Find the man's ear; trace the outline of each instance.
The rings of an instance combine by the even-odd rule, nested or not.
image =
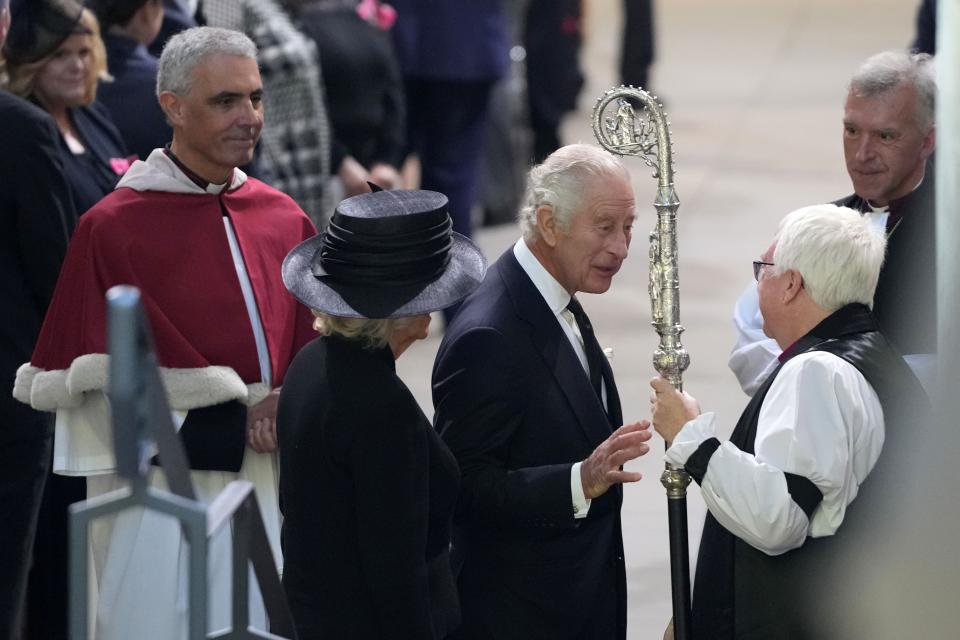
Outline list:
[[[934,152],[936,143],[936,126],[932,126],[928,132],[924,137],[921,149],[921,155],[924,160],[928,159]]]
[[[784,290],[783,295],[783,301],[785,304],[793,301],[803,290],[803,279],[801,274],[792,268],[784,273],[787,277],[787,285]]]
[[[536,222],[539,235],[546,245],[552,247],[556,246],[559,231],[555,215],[553,206],[548,204],[541,204],[536,211]]]
[[[184,101],[176,94],[169,91],[165,91],[160,94],[158,99],[161,107],[170,123],[175,126],[181,125],[183,121],[183,117]]]

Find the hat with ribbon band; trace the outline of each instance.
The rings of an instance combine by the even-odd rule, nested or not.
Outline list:
[[[354,318],[390,318],[414,316],[438,310],[459,302],[479,285],[486,271],[486,262],[479,250],[470,240],[452,230],[446,195],[437,192],[418,190],[393,190],[359,195],[346,199],[339,204],[326,230],[294,248],[283,261],[282,274],[285,286],[299,300],[312,309],[335,316]]]

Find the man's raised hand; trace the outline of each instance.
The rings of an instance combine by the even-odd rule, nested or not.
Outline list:
[[[624,425],[614,432],[592,452],[588,458],[582,462],[580,469],[581,479],[585,498],[591,499],[601,496],[614,484],[628,482],[636,482],[643,476],[638,472],[629,472],[621,469],[622,465],[647,453],[650,447],[645,443],[652,437],[649,421],[643,420],[635,423]]]

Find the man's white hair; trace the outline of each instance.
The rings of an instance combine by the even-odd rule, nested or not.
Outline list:
[[[524,201],[518,215],[518,221],[524,238],[532,242],[538,238],[536,214],[539,207],[546,205],[551,207],[561,229],[568,230],[573,214],[581,208],[584,193],[589,183],[599,177],[624,175],[629,181],[629,174],[619,158],[596,146],[584,144],[572,144],[559,149],[546,158],[543,163],[532,168],[529,173]]]
[[[208,57],[218,54],[226,54],[256,59],[258,51],[254,42],[246,35],[238,31],[220,28],[203,26],[188,29],[171,37],[164,47],[159,62],[156,89],[157,96],[167,91],[180,95],[186,95],[191,87],[193,69]]]
[[[773,260],[775,273],[779,274],[789,270],[796,270],[802,275],[805,290],[815,304],[831,312],[851,303],[862,303],[872,307],[874,295],[886,247],[886,237],[864,217],[852,209],[829,204],[804,207],[784,217],[777,234]]]

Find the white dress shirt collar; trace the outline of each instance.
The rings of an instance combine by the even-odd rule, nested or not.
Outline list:
[[[536,287],[555,316],[559,316],[566,308],[570,301],[571,296],[563,287],[546,269],[534,255],[527,245],[524,239],[520,238],[514,246],[513,252],[520,265]]]

